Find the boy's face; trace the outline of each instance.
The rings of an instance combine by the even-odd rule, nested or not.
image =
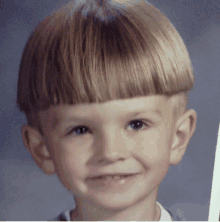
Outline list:
[[[76,199],[78,197],[88,200],[97,205],[110,209],[118,209],[130,206],[145,198],[156,198],[159,185],[165,176],[172,161],[172,155],[175,141],[176,123],[173,117],[173,107],[170,102],[165,96],[149,96],[130,99],[113,101],[102,104],[79,105],[73,106],[69,105],[65,105],[54,107],[44,113],[41,117],[45,134],[44,141],[48,150],[51,155],[57,174],[64,186],[74,194]],[[89,177],[107,174],[138,174],[129,178],[118,180],[112,178],[97,180],[90,180]]]

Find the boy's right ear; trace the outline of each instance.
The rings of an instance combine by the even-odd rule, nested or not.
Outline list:
[[[42,171],[48,175],[54,174],[55,172],[55,168],[53,160],[51,155],[47,148],[43,137],[38,130],[26,124],[22,126],[21,134],[22,132],[22,139],[24,144],[26,148],[31,154],[35,162],[38,166],[38,167],[42,169]]]

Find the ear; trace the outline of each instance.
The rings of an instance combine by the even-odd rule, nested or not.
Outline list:
[[[194,133],[196,126],[197,116],[197,112],[196,114],[195,110],[189,109],[191,110],[187,110],[182,116],[180,116],[176,122],[176,127],[174,132],[173,141],[171,148],[170,157],[170,165],[177,165],[181,161],[183,156],[185,152],[189,142],[191,138]]]
[[[38,166],[38,167],[42,169],[42,171],[48,175],[56,173],[55,172],[55,167],[51,155],[46,146],[44,142],[43,136],[41,135],[39,131],[32,127],[28,125],[23,125],[22,128],[21,133],[22,131],[22,139],[24,144],[26,148],[31,154],[35,162]]]

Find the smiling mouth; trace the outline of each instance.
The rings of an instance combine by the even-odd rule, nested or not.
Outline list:
[[[129,189],[135,184],[138,183],[140,173],[135,173],[137,174],[117,175],[107,175],[97,176],[93,176],[87,179],[88,186],[93,189],[102,192],[106,191],[119,192],[124,192]]]
[[[129,177],[135,175],[133,174],[129,175],[120,175],[106,176],[99,176],[91,178],[89,179],[94,180],[109,179],[114,179],[115,180],[124,178]]]

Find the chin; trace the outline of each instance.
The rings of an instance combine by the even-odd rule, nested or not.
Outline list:
[[[121,211],[126,209],[138,203],[143,200],[143,195],[141,195],[139,194],[138,196],[133,194],[134,195],[130,194],[119,194],[111,195],[113,194],[108,194],[102,193],[104,194],[98,193],[100,194],[94,194],[90,195],[90,202],[92,202],[100,207],[104,208],[109,211]]]

